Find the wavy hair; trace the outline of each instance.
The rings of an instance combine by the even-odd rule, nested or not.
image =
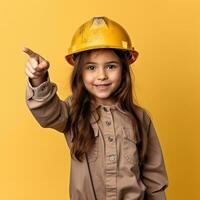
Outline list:
[[[95,138],[93,130],[90,123],[91,113],[90,103],[91,99],[90,95],[86,89],[83,82],[82,75],[82,68],[84,57],[93,50],[89,50],[84,52],[80,53],[74,55],[75,62],[72,74],[71,79],[72,100],[72,104],[70,110],[69,118],[66,125],[66,131],[72,131],[73,135],[71,153],[77,160],[82,161],[84,154],[89,152],[92,148],[95,142]],[[128,114],[132,121],[133,128],[137,128],[136,137],[140,137],[140,141],[137,145],[139,154],[140,165],[145,158],[147,147],[147,131],[145,128],[143,123],[136,114],[135,109],[136,107],[140,107],[133,101],[132,79],[131,78],[130,67],[128,61],[130,55],[128,52],[116,49],[112,49],[114,52],[120,59],[122,66],[122,76],[121,83],[117,89],[112,95],[120,104],[121,108]]]

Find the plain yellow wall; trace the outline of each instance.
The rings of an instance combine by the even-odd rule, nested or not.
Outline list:
[[[61,0],[32,0],[0,1],[0,25],[1,73],[0,77],[1,95],[0,102],[1,110],[0,159],[0,199],[5,200],[68,200],[69,174],[69,151],[63,134],[53,130],[41,128],[32,117],[25,104],[25,97],[26,78],[24,70],[27,57],[21,50],[24,46],[29,47],[49,60],[51,64],[50,72],[51,80],[57,83],[59,89],[58,93],[62,99],[70,95],[69,79],[72,68],[65,62],[64,57],[74,32],[80,25],[94,16],[106,16],[120,23],[128,32],[136,48],[140,54],[136,63],[132,66],[135,76],[134,86],[136,91],[138,102],[151,113],[162,147],[168,172],[170,185],[167,191],[168,200],[199,200],[200,162],[199,158],[200,146],[200,122],[199,118],[200,110],[200,64],[200,18],[199,14],[200,4],[198,0],[170,0],[162,1],[158,0],[146,1],[124,0],[87,0],[83,1]]]

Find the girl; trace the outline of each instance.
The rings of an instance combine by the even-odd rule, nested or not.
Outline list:
[[[134,103],[132,97],[132,89],[130,71],[130,66],[136,59],[139,53],[132,47],[130,39],[126,31],[117,23],[106,17],[95,17],[85,23],[78,29],[73,38],[66,59],[74,67],[71,78],[71,82],[72,96],[68,97],[65,101],[60,100],[57,94],[57,86],[50,81],[48,70],[50,64],[45,59],[38,54],[27,48],[22,50],[29,55],[29,59],[26,69],[26,73],[29,78],[26,94],[26,101],[29,108],[33,115],[42,127],[53,128],[63,133],[65,137],[71,153],[70,190],[70,200],[166,200],[164,189],[168,186],[168,180],[161,148],[155,129],[151,120],[144,109]]]

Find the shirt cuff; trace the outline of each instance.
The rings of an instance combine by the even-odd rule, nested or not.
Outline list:
[[[34,87],[32,86],[30,82],[30,81],[29,77],[28,80],[26,92],[26,99],[28,100],[33,99],[39,101],[43,101],[51,95],[52,87],[52,82],[51,84],[49,76],[47,76],[47,80],[39,85],[40,86]]]

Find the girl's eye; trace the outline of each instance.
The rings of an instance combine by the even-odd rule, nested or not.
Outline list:
[[[86,69],[90,70],[94,70],[95,68],[95,66],[91,65],[86,67],[88,68]]]
[[[114,69],[116,66],[111,64],[106,66],[108,67],[106,68],[110,69]]]

